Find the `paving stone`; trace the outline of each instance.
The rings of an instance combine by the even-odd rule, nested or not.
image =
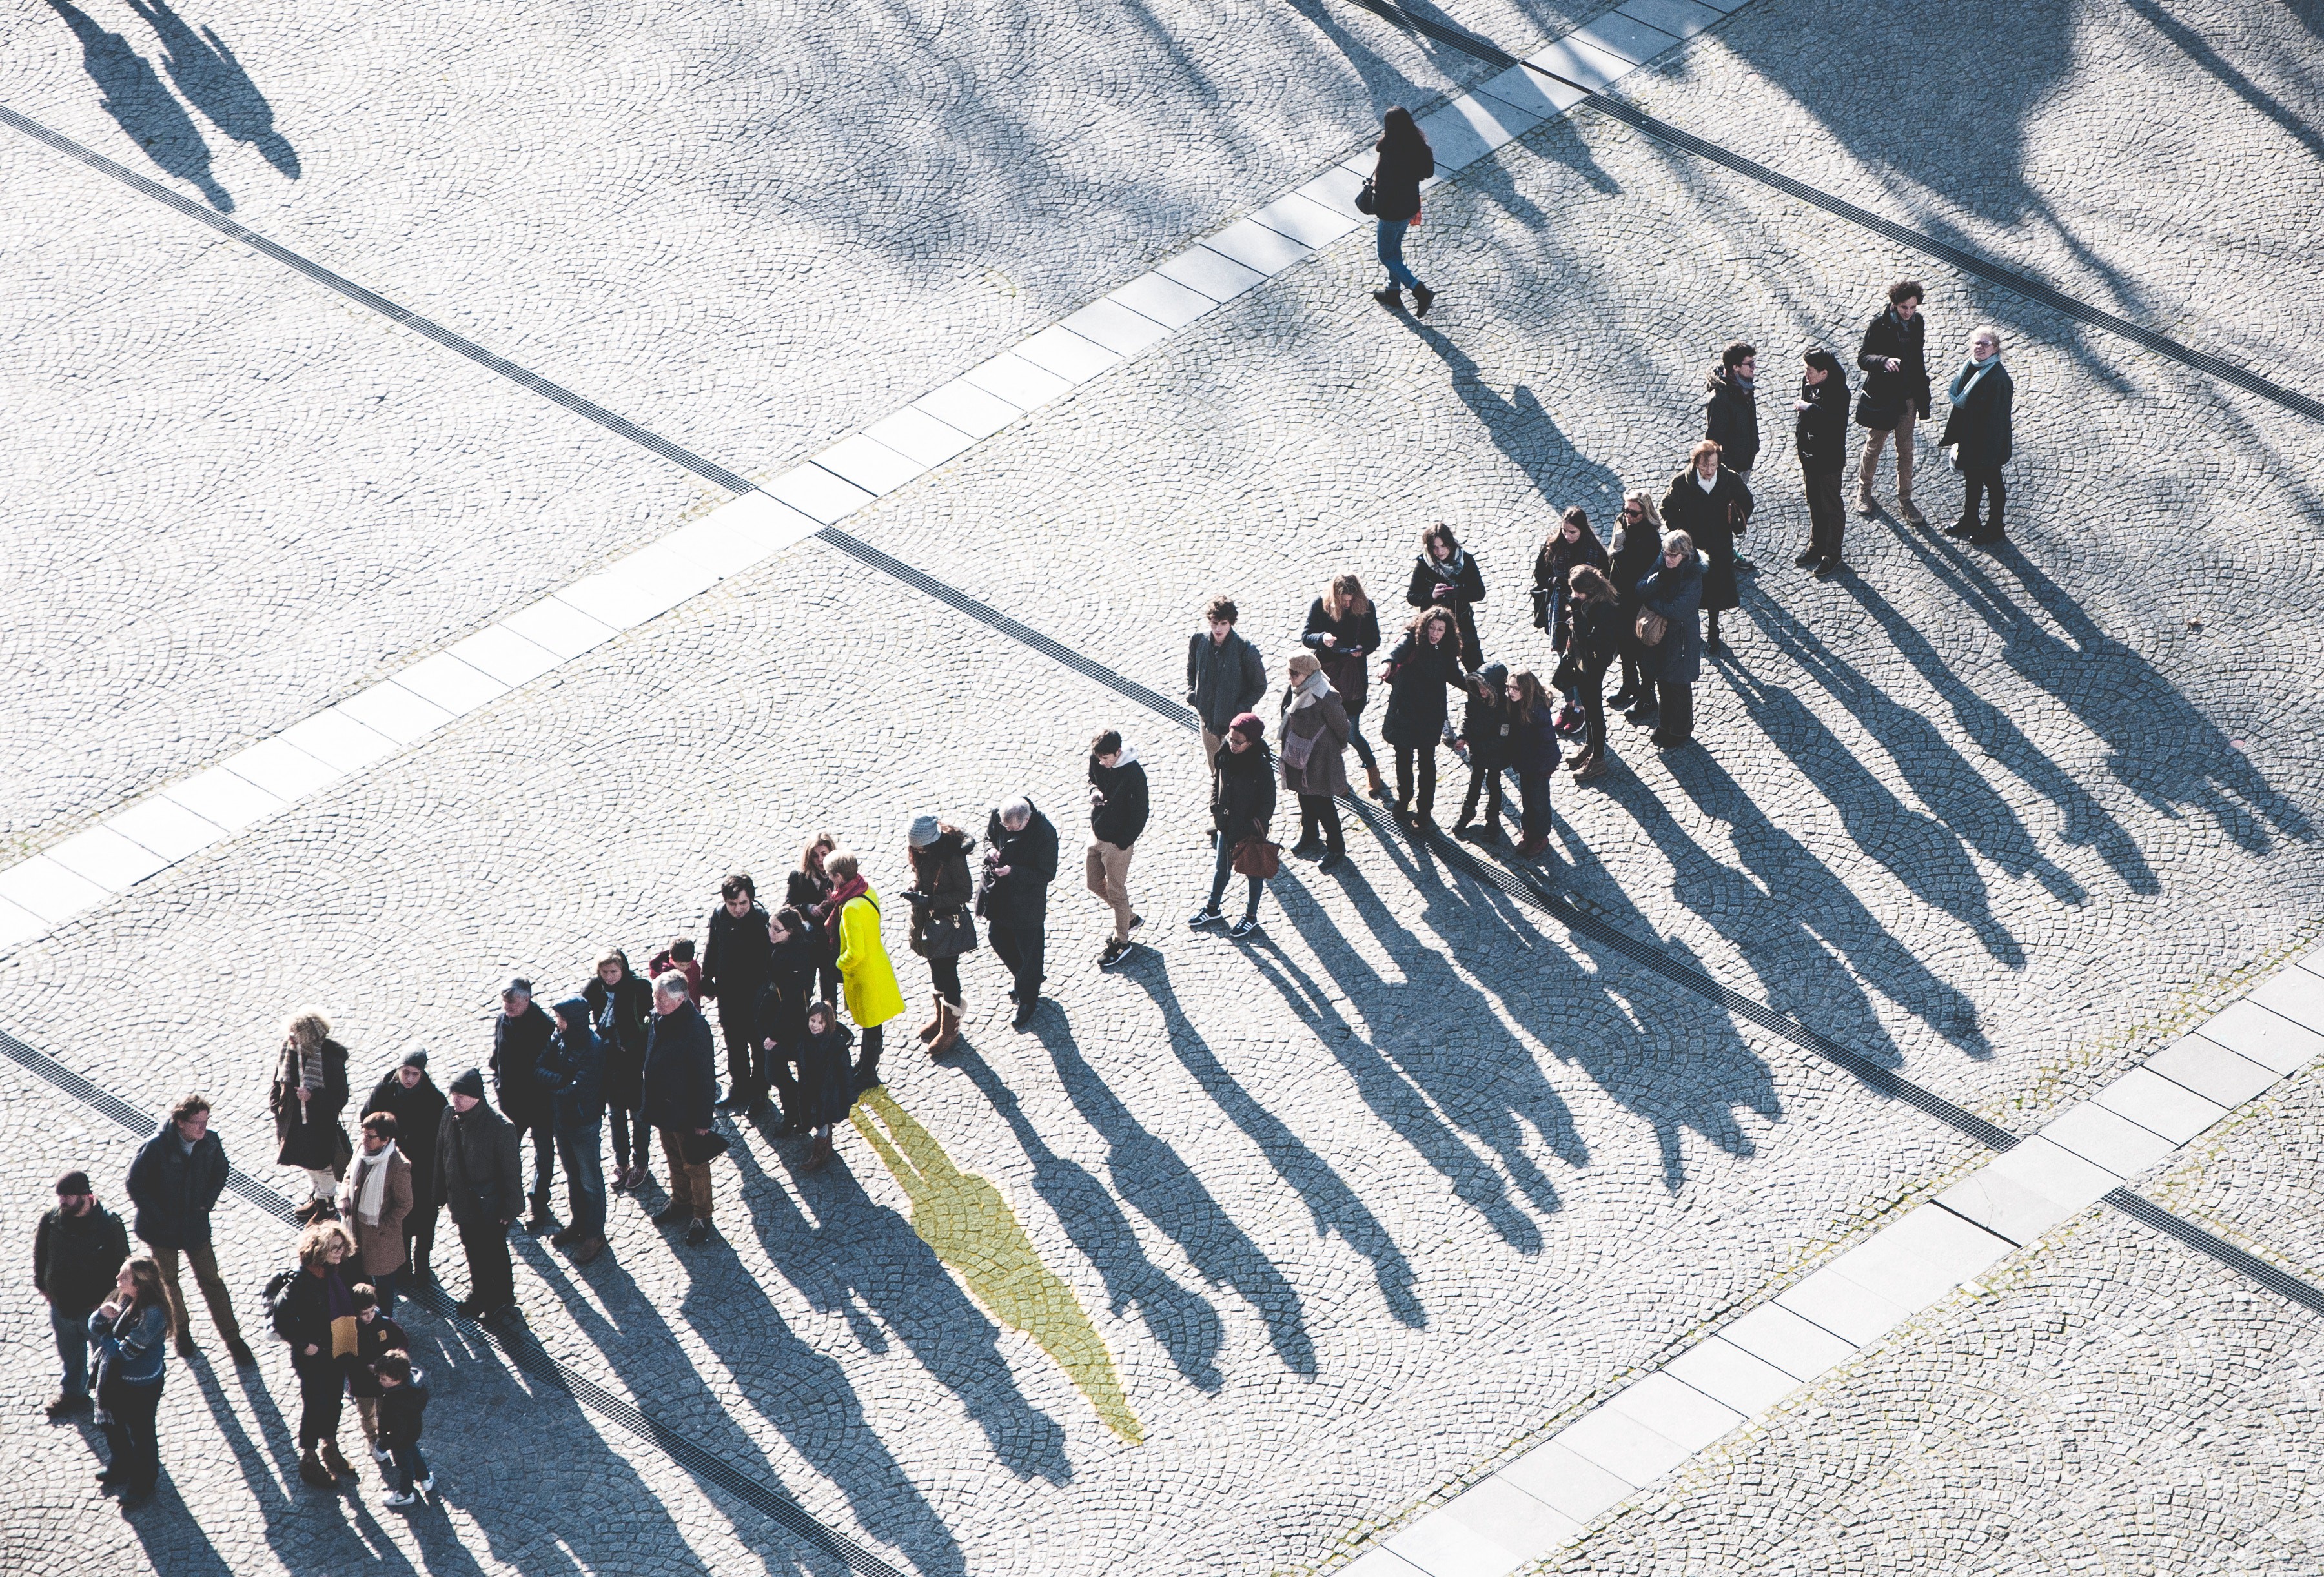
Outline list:
[[[2253,1100],[2277,1082],[2279,1074],[2197,1034],[2181,1038],[2151,1057],[2144,1066],[2148,1071],[2181,1086],[2225,1108],[2233,1109]]]

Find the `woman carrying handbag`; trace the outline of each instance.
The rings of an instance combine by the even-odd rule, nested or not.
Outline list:
[[[904,894],[911,908],[908,939],[911,949],[927,961],[935,996],[935,1018],[918,1033],[931,1057],[940,1057],[957,1042],[964,1008],[958,960],[978,945],[970,908],[974,890],[968,857],[977,845],[974,839],[930,814],[915,818],[907,835],[915,883]]]
[[[1296,796],[1301,809],[1301,838],[1291,853],[1312,858],[1321,853],[1319,870],[1331,870],[1344,861],[1344,836],[1334,798],[1350,790],[1344,765],[1344,749],[1353,734],[1353,724],[1337,692],[1312,651],[1301,650],[1288,659],[1289,685],[1282,697],[1279,733],[1283,787]]]
[[[1218,835],[1213,882],[1207,903],[1189,918],[1189,927],[1198,930],[1222,919],[1221,906],[1231,874],[1241,873],[1249,882],[1249,896],[1245,913],[1229,930],[1239,940],[1257,929],[1257,917],[1265,882],[1278,869],[1279,851],[1266,836],[1276,802],[1275,770],[1264,741],[1264,724],[1255,714],[1242,713],[1233,720],[1218,759],[1213,787],[1212,811]]]

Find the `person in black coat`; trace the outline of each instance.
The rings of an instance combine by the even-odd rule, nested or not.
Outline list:
[[[615,1162],[614,1191],[628,1191],[649,1180],[648,1126],[641,1111],[643,1062],[652,1011],[650,985],[633,973],[624,950],[609,946],[596,959],[594,974],[582,991],[605,1049],[604,1082]]]
[[[780,1106],[783,1133],[800,1133],[809,1128],[795,1069],[798,1066],[807,1006],[814,998],[818,954],[814,928],[798,909],[787,906],[770,918],[769,926],[770,947],[768,973],[758,1001],[754,1031]]]
[[[1578,782],[1603,774],[1607,726],[1602,678],[1624,643],[1618,599],[1606,575],[1587,565],[1574,567],[1570,601],[1573,631],[1554,680],[1560,688],[1569,690],[1580,699],[1587,724],[1584,749],[1567,763]]]
[[[1463,841],[1502,842],[1503,772],[1512,761],[1514,719],[1506,690],[1509,673],[1505,665],[1494,661],[1467,679],[1469,690],[1458,742],[1467,750],[1470,779],[1463,805],[1454,828],[1454,836]],[[1485,801],[1485,824],[1480,835],[1471,831],[1481,794]]]
[[[1434,174],[1435,165],[1431,147],[1408,110],[1395,106],[1383,115],[1383,135],[1375,144],[1377,157],[1371,180],[1372,211],[1377,218],[1377,253],[1388,275],[1388,286],[1373,293],[1381,305],[1400,309],[1402,289],[1413,290],[1415,316],[1425,316],[1436,296],[1406,263],[1402,248],[1406,231],[1421,211],[1420,185]]]
[[[1846,516],[1841,481],[1847,460],[1849,385],[1844,370],[1832,352],[1820,347],[1804,351],[1803,380],[1795,402],[1795,442],[1810,519],[1810,540],[1794,563],[1827,577],[1840,569]]]
[[[1663,521],[1649,493],[1633,489],[1625,497],[1618,527],[1610,548],[1609,576],[1618,597],[1617,626],[1620,633],[1621,685],[1607,704],[1619,710],[1642,701],[1652,704],[1653,681],[1643,677],[1639,662],[1640,647],[1633,631],[1639,606],[1635,590],[1637,581],[1652,570],[1660,558]]]
[[[507,1230],[522,1207],[520,1139],[515,1127],[486,1102],[483,1071],[470,1067],[452,1081],[447,1093],[448,1103],[438,1125],[436,1149],[436,1182],[430,1193],[451,1216],[461,1239],[470,1275],[471,1292],[456,1307],[470,1317],[494,1314],[513,1305],[514,1292]]]
[[[1258,703],[1268,689],[1264,661],[1257,649],[1236,630],[1240,611],[1232,599],[1214,595],[1205,606],[1205,628],[1189,638],[1186,663],[1186,701],[1197,714],[1207,770],[1214,771],[1216,756],[1232,719]]]
[[[1010,993],[1017,1004],[1016,1028],[1026,1028],[1038,1007],[1040,985],[1045,978],[1046,908],[1048,888],[1058,872],[1058,836],[1052,823],[1027,798],[1019,796],[1001,804],[989,816],[982,890],[976,910],[986,919],[993,953],[1010,972],[1015,982]]]
[[[688,1222],[686,1242],[696,1247],[710,1237],[715,1202],[706,1159],[690,1160],[687,1139],[707,1134],[715,1119],[717,1080],[712,1030],[689,997],[685,976],[672,970],[653,982],[655,1011],[643,1074],[643,1111],[660,1137],[670,1177],[669,1204],[652,1219],[657,1226]]]
[[[1461,548],[1449,527],[1438,523],[1422,532],[1421,548],[1407,586],[1407,604],[1417,610],[1441,606],[1452,613],[1456,622],[1458,657],[1466,671],[1473,671],[1482,661],[1472,607],[1485,599],[1486,590],[1475,558]]]
[[[311,1194],[296,1213],[302,1223],[336,1213],[337,1183],[352,1154],[352,1147],[339,1119],[349,1096],[346,1048],[330,1038],[330,1024],[321,1013],[307,1009],[286,1020],[270,1097],[278,1141],[278,1164],[306,1171]]]
[[[1726,464],[1748,481],[1761,444],[1756,401],[1756,347],[1738,340],[1725,346],[1720,362],[1706,375],[1704,400],[1705,422],[1703,437],[1719,444]]]
[[[1367,775],[1369,793],[1376,799],[1386,800],[1387,794],[1371,746],[1360,733],[1360,715],[1368,701],[1369,659],[1382,644],[1377,609],[1356,575],[1335,575],[1326,591],[1310,604],[1302,643],[1315,654],[1328,680],[1340,697],[1350,724],[1350,739]]]
[[[2001,470],[2013,453],[2014,382],[2001,361],[2002,343],[1998,329],[1987,325],[1973,330],[1969,359],[1949,383],[1948,394],[1951,406],[1940,447],[1955,447],[1955,463],[1964,476],[1965,493],[1961,514],[1946,531],[1976,543],[1990,543],[2003,539],[2006,488]],[[1979,522],[1980,496],[1989,499],[1989,517]]]
[[[1737,542],[1746,530],[1755,500],[1740,477],[1724,464],[1720,447],[1707,438],[1695,445],[1689,467],[1674,477],[1661,504],[1666,530],[1686,532],[1705,561],[1700,604],[1709,613],[1707,642],[1711,650],[1720,650],[1719,612],[1739,605],[1736,576]]]
[[[555,1029],[547,1013],[532,999],[531,982],[520,976],[512,980],[502,992],[502,1011],[493,1020],[493,1047],[488,1066],[499,1110],[520,1135],[530,1135],[534,1157],[529,1196],[531,1213],[526,1222],[526,1231],[537,1233],[547,1229],[555,1163],[555,1138],[550,1103],[536,1075],[539,1059]]]
[[[757,903],[753,879],[746,872],[733,871],[721,881],[721,904],[709,914],[702,961],[702,1000],[716,1002],[720,1030],[725,1043],[729,1086],[720,1108],[750,1111],[765,1098],[770,1081],[760,1059],[753,1030],[757,999],[765,981],[769,948],[768,912]]]
[[[215,1325],[237,1366],[255,1361],[242,1338],[230,1292],[219,1274],[212,1245],[211,1214],[226,1182],[230,1167],[221,1141],[209,1129],[211,1105],[199,1093],[182,1097],[155,1133],[139,1148],[126,1178],[126,1191],[135,1209],[132,1231],[149,1249],[159,1266],[179,1355],[189,1358],[195,1351],[189,1312],[177,1273],[180,1253],[190,1265]]]
[[[1441,605],[1416,613],[1383,668],[1381,677],[1390,689],[1381,733],[1395,752],[1398,817],[1417,831],[1431,825],[1436,780],[1435,752],[1448,716],[1448,690],[1463,687],[1464,674],[1452,613]],[[1418,776],[1418,809],[1413,809],[1415,768]]]
[[[1648,649],[1660,701],[1660,724],[1651,735],[1652,743],[1667,750],[1687,744],[1692,734],[1692,687],[1699,677],[1702,639],[1697,623],[1705,577],[1701,557],[1684,531],[1674,530],[1665,537],[1662,561],[1639,584],[1642,605],[1667,622],[1662,639]],[[1632,723],[1640,721],[1634,710]]]
[[[1533,585],[1534,628],[1549,632],[1552,651],[1563,655],[1570,636],[1569,602],[1572,570],[1585,564],[1604,571],[1610,566],[1609,554],[1592,529],[1587,512],[1578,506],[1567,508],[1536,557]]]
[[[801,1122],[814,1132],[813,1144],[802,1169],[817,1170],[829,1162],[834,1153],[832,1131],[835,1125],[846,1120],[858,1096],[851,1072],[851,1048],[854,1038],[831,1001],[819,999],[808,1005],[798,1056]]]
[[[557,1031],[540,1060],[536,1074],[550,1101],[553,1127],[567,1179],[569,1222],[549,1240],[558,1247],[572,1246],[574,1260],[586,1264],[604,1248],[605,1194],[602,1166],[605,1045],[595,1032],[586,998],[576,996],[556,1004]]]
[[[1931,413],[1931,383],[1924,359],[1925,320],[1919,312],[1925,292],[1918,280],[1899,280],[1888,291],[1889,306],[1869,323],[1859,346],[1857,364],[1866,375],[1857,407],[1856,421],[1868,431],[1858,471],[1858,507],[1869,519],[1879,508],[1872,490],[1881,448],[1894,435],[1899,515],[1916,526],[1927,523],[1910,498],[1914,465],[1914,438],[1916,422]]]
[[[1091,840],[1085,854],[1085,886],[1111,910],[1115,929],[1098,959],[1101,969],[1118,967],[1131,951],[1130,931],[1141,921],[1132,907],[1126,882],[1136,841],[1149,817],[1150,805],[1147,774],[1135,747],[1126,742],[1118,729],[1101,729],[1092,740],[1086,774],[1091,808]]]
[[[115,1292],[118,1273],[129,1255],[128,1235],[120,1217],[99,1205],[87,1172],[76,1170],[61,1175],[55,1185],[56,1204],[39,1220],[34,1237],[34,1284],[47,1305],[51,1333],[61,1366],[60,1392],[46,1406],[51,1420],[89,1409],[89,1316]]]
[[[825,857],[839,847],[835,835],[826,831],[816,834],[804,844],[798,868],[788,876],[785,905],[797,909],[809,923],[817,939],[817,968],[822,996],[836,1001],[840,993],[835,948],[829,941],[823,907],[835,885],[824,866]]]
[[[1246,714],[1233,721],[1213,781],[1212,814],[1217,835],[1213,880],[1207,902],[1189,920],[1190,928],[1199,929],[1222,919],[1221,905],[1240,847],[1250,839],[1265,840],[1276,801],[1275,766],[1264,741],[1264,723],[1254,714]],[[1240,939],[1254,931],[1266,879],[1255,873],[1247,875],[1249,895],[1245,913],[1230,927],[1230,935]]]
[[[960,960],[978,945],[971,908],[974,899],[974,881],[968,857],[977,848],[977,841],[935,815],[916,816],[908,832],[908,855],[914,880],[902,894],[911,909],[907,945],[927,962],[934,998],[932,1018],[918,1035],[933,1057],[944,1056],[957,1041],[964,1011],[964,993],[960,976]],[[1142,770],[1136,780],[1140,796],[1137,825],[1143,827]]]
[[[438,1207],[435,1144],[447,1101],[428,1072],[428,1051],[416,1047],[406,1054],[398,1066],[377,1082],[360,1115],[383,1111],[397,1119],[396,1146],[410,1163],[412,1203],[402,1225],[406,1258],[416,1286],[424,1286],[431,1273],[429,1269]]]

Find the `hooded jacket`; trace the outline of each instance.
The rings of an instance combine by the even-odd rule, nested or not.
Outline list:
[[[1471,688],[1465,704],[1461,735],[1467,743],[1471,771],[1499,772],[1512,761],[1514,709],[1506,700],[1507,666],[1494,661],[1471,677]],[[1478,694],[1477,680],[1489,685],[1496,700],[1488,702]]]
[[[540,1059],[535,1074],[549,1100],[553,1124],[559,1132],[580,1134],[603,1120],[604,1111],[604,1076],[605,1045],[595,1029],[586,999],[576,996],[556,1004],[558,1018],[573,1021],[578,1028],[558,1027]]]
[[[422,1427],[422,1416],[431,1396],[425,1382],[425,1372],[416,1365],[410,1370],[410,1381],[399,1386],[377,1386],[376,1418],[383,1449],[407,1449],[418,1443]]]
[[[641,1112],[654,1128],[692,1132],[711,1126],[718,1086],[711,1028],[690,1001],[667,1014],[658,1015],[652,1023],[644,1066]]]
[[[910,852],[909,860],[916,881],[904,895],[910,908],[907,942],[913,951],[926,955],[927,925],[932,917],[965,909],[974,899],[974,881],[968,858],[977,846],[977,841],[956,829],[945,828],[931,844]],[[969,923],[969,945],[974,946],[973,922]]]
[[[702,954],[702,998],[720,1001],[726,1010],[747,1014],[754,1006],[758,991],[765,982],[770,946],[767,910],[754,900],[747,913],[739,918],[729,913],[723,903],[713,908],[706,923],[706,941]]]
[[[439,1123],[437,1142],[437,1176],[432,1196],[448,1209],[456,1223],[476,1225],[512,1221],[521,1213],[523,1202],[517,1129],[488,1103],[481,1100],[465,1114],[447,1104]]]
[[[1148,783],[1136,747],[1125,741],[1113,767],[1102,767],[1093,752],[1088,761],[1088,781],[1101,798],[1093,804],[1091,828],[1093,837],[1120,848],[1130,849],[1145,828],[1149,814]]]
[[[382,1079],[364,1104],[363,1115],[384,1111],[397,1119],[397,1149],[410,1162],[413,1195],[413,1219],[423,1220],[436,1208],[436,1139],[448,1102],[423,1067],[419,1084],[407,1091],[393,1069]]]
[[[157,1131],[137,1151],[126,1177],[126,1190],[135,1208],[134,1230],[137,1238],[155,1250],[207,1246],[211,1240],[210,1215],[228,1178],[228,1159],[216,1131],[208,1131],[188,1155],[182,1148],[175,1122],[165,1117]]]
[[[501,1112],[520,1128],[532,1128],[548,1117],[547,1095],[535,1074],[539,1059],[555,1029],[537,999],[528,1001],[524,1012],[512,1019],[503,1011],[494,1018],[493,1046],[489,1069]]]
[[[42,1215],[36,1230],[34,1254],[35,1283],[55,1311],[67,1315],[84,1314],[103,1304],[114,1292],[119,1269],[129,1256],[127,1233],[118,1215],[93,1203],[84,1213],[74,1217],[57,1205]]]

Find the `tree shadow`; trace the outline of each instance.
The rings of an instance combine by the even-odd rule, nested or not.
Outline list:
[[[1215,1309],[1206,1299],[1185,1289],[1148,1257],[1113,1192],[1081,1165],[1057,1153],[1025,1114],[1020,1102],[994,1068],[970,1048],[954,1055],[949,1065],[966,1074],[1010,1129],[1034,1168],[1034,1185],[1070,1239],[1105,1283],[1111,1311],[1118,1316],[1134,1307],[1154,1341],[1167,1352],[1183,1377],[1206,1392],[1216,1392],[1224,1385],[1217,1361],[1223,1344],[1223,1325]],[[1052,1035],[1072,1048],[1071,1028],[1050,1022],[1056,1016],[1044,1015],[1035,1032],[1047,1044]],[[1117,1187],[1129,1188],[1124,1167],[1111,1167]]]
[[[101,106],[129,138],[168,175],[195,186],[210,206],[221,212],[232,212],[235,201],[212,174],[212,153],[193,122],[149,63],[119,34],[107,32],[68,0],[46,0],[78,38],[84,51],[83,67],[102,93]]]
[[[1280,1119],[1237,1081],[1187,1019],[1170,983],[1167,959],[1157,953],[1127,973],[1159,1009],[1174,1055],[1229,1120],[1266,1156],[1272,1167],[1305,1201],[1318,1236],[1336,1236],[1370,1263],[1384,1304],[1397,1319],[1414,1329],[1426,1326],[1426,1313],[1416,1294],[1415,1272],[1389,1233],[1344,1179]]]
[[[183,96],[229,139],[253,145],[281,174],[296,180],[302,171],[295,148],[274,128],[272,108],[239,61],[213,30],[206,26],[196,32],[163,0],[125,0],[153,30],[164,48],[163,65]]]

